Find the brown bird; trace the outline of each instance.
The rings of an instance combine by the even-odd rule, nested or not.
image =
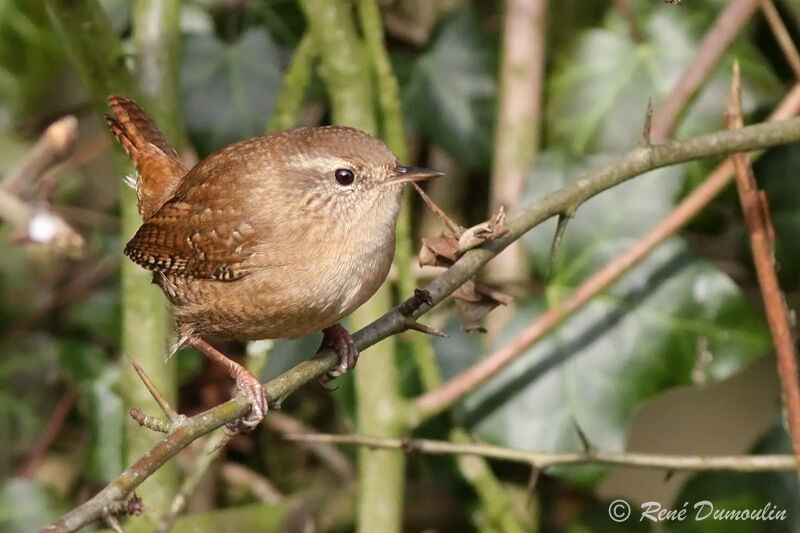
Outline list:
[[[187,171],[156,125],[138,105],[126,98],[111,95],[108,100],[115,117],[106,117],[109,126],[139,171],[135,183],[143,224],[124,250],[129,259],[154,272],[154,279],[174,305],[179,347],[189,345],[226,367],[252,408],[241,424],[248,429],[260,423],[268,408],[264,387],[254,375],[204,341],[204,336],[244,340],[298,337],[322,329],[324,336],[321,348],[335,348],[340,361],[329,373],[331,379],[354,367],[359,354],[349,333],[338,322],[370,298],[386,279],[395,250],[395,230],[403,184],[442,175],[438,171],[404,166],[380,140],[354,128],[334,126],[290,129],[238,142],[212,154]]]

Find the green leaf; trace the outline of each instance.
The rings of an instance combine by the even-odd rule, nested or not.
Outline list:
[[[68,509],[65,504],[54,492],[35,480],[20,478],[13,478],[6,481],[0,490],[0,530],[9,532],[36,531],[56,519]]]
[[[117,365],[108,360],[100,350],[91,344],[79,341],[66,340],[61,343],[60,360],[62,368],[77,382],[82,397],[88,400],[87,405],[80,406],[86,410],[92,432],[90,445],[87,450],[88,458],[87,476],[92,481],[107,482],[115,478],[123,468],[123,436],[125,416],[122,402],[116,390],[120,373]]]
[[[262,134],[273,107],[281,81],[281,53],[265,30],[258,28],[248,29],[236,42],[229,44],[221,41],[212,35],[193,34],[185,38],[181,72],[182,111],[185,123],[200,153],[208,153],[236,141]]]
[[[465,421],[485,440],[512,447],[546,451],[581,450],[581,443],[574,424],[578,424],[595,447],[605,450],[623,450],[633,410],[644,401],[668,387],[714,382],[729,377],[769,348],[770,339],[764,322],[743,297],[734,282],[708,262],[695,258],[680,239],[674,238],[659,247],[610,288],[593,299],[554,332],[528,350],[502,372],[468,397],[463,404]],[[672,208],[673,198],[680,186],[682,169],[674,167],[654,171],[595,197],[581,207],[568,228],[545,295],[520,303],[520,310],[490,348],[502,346],[549,307],[571,292],[579,283],[625,249]],[[529,183],[536,192],[558,188],[582,175],[586,167],[596,168],[605,157],[578,159],[563,153],[543,153]],[[434,340],[442,370],[446,378],[480,358],[483,352],[476,338],[469,339],[450,328],[451,338]],[[525,238],[533,263],[540,268],[546,265],[553,225],[549,229],[540,227]],[[595,481],[599,468],[576,473],[586,481]]]
[[[48,20],[44,2],[23,2],[15,0],[0,0],[0,109],[5,109],[19,119],[26,118],[32,113],[42,113],[43,102],[52,94],[54,80],[59,73],[63,58],[63,50]]]
[[[797,531],[800,526],[800,499],[798,495],[797,471],[759,473],[715,472],[701,473],[690,478],[675,498],[672,507],[679,507],[689,501],[688,507],[692,509],[697,502],[709,501],[715,510],[747,510],[767,509],[777,513],[784,509],[786,520],[714,520],[713,515],[703,520],[696,520],[696,510],[690,513],[689,520],[665,524],[664,531],[670,533],[687,532],[710,533],[714,532],[749,533]],[[792,449],[780,418],[776,417],[775,423],[751,451],[755,454],[792,453]],[[708,512],[705,506],[703,514]]]
[[[800,183],[797,178],[800,167],[800,146],[796,143],[788,146],[777,147],[766,152],[753,166],[759,185],[766,192],[771,218],[775,232],[775,253],[779,279],[785,290],[796,290],[800,281],[800,249],[797,245],[800,240]],[[742,227],[740,240],[741,260],[750,268],[754,270],[747,231]],[[733,197],[735,213],[741,213],[738,197]]]
[[[493,138],[497,86],[496,79],[496,55],[493,51],[496,47],[482,31],[471,13],[460,9],[447,17],[433,34],[425,52],[417,60],[411,71],[409,83],[404,92],[404,103],[407,114],[415,125],[434,142],[460,161],[473,166],[487,168],[490,162]]]
[[[547,91],[550,96],[547,112],[553,144],[568,146],[578,153],[612,152],[617,153],[630,149],[640,139],[648,100],[657,103],[668,94],[694,55],[707,26],[695,23],[694,18],[683,9],[658,9],[653,11],[645,28],[646,42],[638,45],[631,39],[618,17],[608,17],[604,29],[587,30],[574,48],[559,59]],[[742,71],[744,112],[750,112],[765,102],[772,102],[780,96],[780,85],[755,48],[743,40],[736,43],[684,115],[676,136],[685,136],[721,128],[724,115],[724,99],[729,90],[732,59],[739,59]]]

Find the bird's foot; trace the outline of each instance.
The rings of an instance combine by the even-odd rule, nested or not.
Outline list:
[[[247,400],[251,407],[250,412],[242,418],[233,421],[227,425],[227,430],[233,434],[250,431],[262,421],[268,410],[268,401],[266,391],[261,382],[251,372],[241,365],[227,357],[202,338],[193,336],[187,339],[186,343],[190,345],[211,359],[225,366],[236,383],[239,393]]]
[[[266,390],[260,380],[248,370],[241,365],[231,370],[231,376],[235,379],[237,388],[239,392],[248,402],[251,406],[250,412],[244,417],[235,421],[238,431],[249,431],[256,427],[264,418],[268,410],[268,402]]]
[[[332,349],[338,354],[338,364],[319,380],[323,387],[330,381],[344,374],[356,366],[359,354],[358,350],[351,336],[347,330],[338,323],[323,330],[324,337],[319,350]]]

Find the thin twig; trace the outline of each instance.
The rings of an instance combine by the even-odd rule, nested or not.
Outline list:
[[[169,404],[152,381],[138,362],[134,359],[130,358],[131,363],[140,379],[148,390],[153,398],[162,410],[169,421],[174,424],[180,420],[180,416]]]
[[[732,155],[736,168],[738,191],[750,237],[751,248],[764,304],[766,317],[773,336],[778,362],[778,371],[782,387],[784,402],[786,406],[789,431],[796,457],[800,459],[800,386],[797,362],[798,355],[795,343],[795,337],[783,294],[780,288],[775,270],[773,231],[765,195],[759,191],[750,163],[750,156],[744,152]],[[739,63],[735,63],[731,90],[726,110],[726,126],[732,129],[741,128],[743,124],[740,95]]]
[[[40,306],[18,320],[8,329],[8,336],[12,338],[19,335],[32,326],[53,309],[75,301],[83,297],[92,289],[118,271],[120,263],[119,256],[106,256],[101,258],[94,257],[86,261],[86,267],[79,270],[77,274],[71,278],[67,286],[57,293],[50,296],[48,300]]]
[[[344,483],[351,483],[355,481],[356,477],[354,469],[350,460],[336,448],[322,443],[318,444],[311,443],[307,445],[308,449],[312,453],[338,475]],[[308,433],[310,429],[300,421],[284,413],[278,412],[270,412],[269,416],[264,419],[270,428],[283,435],[291,433]]]
[[[452,232],[459,238],[465,229],[451,219],[430,197],[417,183],[413,182],[411,183],[420,196],[425,204],[434,212],[447,227]]]
[[[145,427],[154,431],[167,434],[173,429],[174,425],[168,420],[146,414],[137,408],[130,408],[129,414],[141,427]]]
[[[732,0],[720,14],[699,45],[692,60],[673,89],[657,109],[653,118],[651,138],[653,142],[659,142],[670,137],[679,115],[700,88],[722,57],[737,33],[751,17],[759,5],[761,0]]]
[[[516,213],[520,206],[527,177],[535,163],[540,143],[540,132],[547,49],[546,31],[547,25],[547,0],[508,0],[505,9],[496,130],[490,188],[489,209],[492,213],[502,206],[511,214]],[[517,282],[527,278],[526,256],[522,242],[515,242],[487,266],[487,277],[497,282]]]
[[[628,25],[630,35],[635,43],[640,44],[645,42],[644,36],[637,23],[636,18],[627,0],[614,0],[615,6],[625,19]]]
[[[246,487],[259,501],[269,504],[275,504],[281,501],[284,497],[276,487],[265,478],[256,472],[238,463],[226,462],[221,468],[220,475],[225,482],[230,485],[236,485]],[[340,454],[337,448],[330,447]],[[273,412],[268,419],[269,420],[274,414]],[[315,444],[311,444],[311,448]],[[321,444],[326,446],[330,445]]]
[[[78,127],[78,120],[71,114],[51,123],[41,135],[35,145],[30,149],[25,157],[16,168],[3,179],[0,187],[10,194],[19,195],[25,188],[35,186],[46,170],[67,157],[73,149]]]
[[[772,0],[762,0],[761,5],[761,9],[770,27],[775,38],[782,50],[786,59],[796,78],[800,81],[800,55],[783,21]]]
[[[172,529],[178,516],[184,511],[200,482],[217,456],[220,448],[219,443],[228,438],[226,434],[220,435],[213,433],[207,436],[199,450],[189,471],[163,517],[155,530],[158,533],[167,533]]]
[[[696,159],[770,147],[800,140],[800,118],[746,127],[739,130],[714,132],[684,141],[672,141],[646,148],[636,148],[612,163],[587,175],[575,182],[540,199],[517,214],[507,225],[509,231],[503,236],[465,253],[454,264],[425,287],[436,306],[480,270],[489,260],[521,235],[572,205],[578,205],[601,192],[653,169]],[[247,413],[251,407],[243,397],[237,397],[193,417],[171,430],[168,435],[91,499],[71,511],[43,530],[50,532],[73,531],[100,518],[104,507],[125,497],[188,444],[205,434]],[[331,350],[325,350],[267,383],[265,387],[271,403],[278,403],[303,385],[317,379],[338,363],[338,356]],[[407,314],[400,313],[401,308],[408,309],[410,304],[404,302],[353,335],[355,345],[362,353],[370,346],[405,329],[408,315],[416,319],[431,308],[426,305]],[[425,420],[424,412],[408,421],[412,426]]]
[[[11,223],[15,231],[12,239],[19,243],[30,243],[47,245],[70,254],[79,255],[83,252],[85,242],[79,233],[68,224],[45,203],[32,204],[23,199],[20,194],[23,189],[36,184],[44,172],[53,165],[67,157],[73,147],[77,130],[77,119],[73,116],[66,116],[50,125],[40,137],[36,144],[31,148],[15,170],[8,174],[0,184],[0,218]]]
[[[62,162],[54,166],[43,174],[38,185],[39,193],[39,197],[48,201],[52,198],[59,177],[65,173],[83,165],[96,158],[110,146],[110,139],[108,135],[104,133],[99,135],[77,148],[73,154]]]
[[[109,527],[114,533],[125,533],[125,531],[121,525],[117,517],[111,515],[107,515],[104,519],[106,523]]]
[[[730,158],[717,167],[705,181],[676,206],[668,216],[649,232],[632,245],[627,251],[613,259],[600,270],[584,281],[567,297],[551,307],[505,345],[438,388],[417,398],[414,403],[426,417],[440,413],[477,386],[495,375],[520,355],[616,280],[645,257],[658,245],[675,233],[695,216],[724,188],[733,176],[733,164]],[[800,83],[794,87],[768,120],[772,121],[783,120],[797,113],[800,108]]]
[[[372,448],[395,449],[408,453],[415,452],[452,455],[471,455],[512,462],[528,464],[538,470],[559,466],[591,464],[646,469],[660,469],[672,471],[701,471],[724,470],[744,472],[792,470],[797,467],[797,459],[791,455],[728,455],[724,456],[672,455],[626,452],[610,452],[596,451],[576,453],[555,453],[528,451],[480,443],[456,443],[426,439],[396,439],[359,435],[313,434],[285,435],[286,440],[301,442],[319,442],[365,446]]]
[[[76,257],[82,255],[86,243],[80,234],[64,221],[62,217],[52,211],[48,204],[36,206],[30,204],[0,187],[0,219],[10,222],[15,229],[14,241],[20,244],[37,244],[50,246],[54,249]]]
[[[51,415],[48,421],[27,457],[25,461],[16,471],[16,476],[26,476],[39,462],[57,437],[78,397],[77,389],[70,387],[62,394]]]

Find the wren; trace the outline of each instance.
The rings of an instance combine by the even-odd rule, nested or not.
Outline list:
[[[399,211],[403,184],[442,175],[438,171],[404,166],[380,140],[355,128],[335,126],[290,129],[238,142],[210,155],[188,171],[156,125],[138,105],[126,98],[111,95],[109,103],[115,117],[106,116],[110,128],[137,168],[135,187],[143,223],[125,248],[126,256],[149,271],[173,305],[179,346],[189,345],[226,367],[252,408],[240,424],[249,429],[261,422],[268,408],[265,389],[254,375],[207,343],[206,336],[242,340],[295,338],[320,330],[325,334],[320,348],[334,348],[339,362],[327,375],[333,379],[355,366],[359,354],[349,333],[338,322],[374,295],[388,275],[395,249],[395,226]]]

